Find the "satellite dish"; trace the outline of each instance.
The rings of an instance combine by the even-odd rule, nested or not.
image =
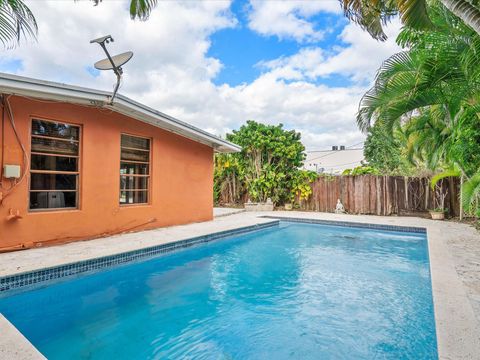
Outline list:
[[[132,58],[133,54],[133,52],[129,51],[113,56],[109,59],[110,58],[106,58],[95,63],[94,67],[99,70],[111,70],[115,68],[119,68],[126,63]]]
[[[106,54],[107,58],[99,61],[94,64],[94,67],[99,70],[113,70],[113,71],[117,77],[117,82],[110,100],[111,105],[119,88],[123,71],[121,67],[130,60],[133,56],[133,52],[129,51],[114,56],[110,56],[105,44],[107,44],[114,41],[110,34],[90,41],[90,43],[98,43],[102,48]]]

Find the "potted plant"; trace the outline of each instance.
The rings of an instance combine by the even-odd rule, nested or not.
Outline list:
[[[447,195],[448,191],[448,190],[443,191],[443,179],[434,184],[434,202],[436,206],[434,209],[430,210],[430,214],[433,220],[444,220],[445,216],[445,199]]]
[[[441,208],[436,208],[429,211],[432,219],[435,220],[444,220],[445,216],[445,209]]]
[[[293,190],[292,190],[289,195],[288,198],[288,203],[287,201],[284,205],[285,210],[287,210],[289,211],[293,209],[293,205],[295,201],[295,194]]]
[[[288,202],[284,204],[284,206],[285,210],[289,211],[293,209],[293,204],[292,202]]]

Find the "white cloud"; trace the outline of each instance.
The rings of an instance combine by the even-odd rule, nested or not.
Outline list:
[[[144,22],[130,20],[126,1],[104,1],[94,7],[90,1],[77,2],[69,1],[31,1],[26,1],[38,20],[39,34],[38,42],[25,44],[12,51],[3,52],[2,60],[17,58],[21,59],[23,64],[22,74],[37,76],[54,80],[71,80],[84,85],[109,87],[112,80],[112,73],[102,72],[99,78],[93,80],[86,68],[105,56],[99,45],[88,43],[91,39],[108,34],[112,35],[116,41],[108,46],[113,54],[132,49],[135,54],[133,58],[125,67],[125,90],[137,93],[148,93],[158,85],[145,77],[153,77],[161,81],[163,77],[174,76],[179,73],[187,73],[198,81],[209,80],[222,69],[219,60],[205,56],[210,46],[209,35],[220,29],[235,26],[236,22],[229,9],[230,1],[194,2],[160,2],[148,21]]]
[[[340,3],[335,0],[311,1],[268,1],[250,0],[251,7],[249,15],[249,27],[253,30],[263,35],[270,36],[276,36],[281,39],[290,38],[300,42],[318,41],[323,38],[325,29],[321,30],[316,29],[315,24],[309,19],[313,16],[321,12],[336,13],[341,13]]]
[[[287,127],[301,131],[307,148],[314,149],[327,148],[333,144],[351,145],[363,139],[363,135],[357,130],[354,119],[360,97],[366,89],[357,79],[363,79],[373,73],[383,60],[397,49],[392,44],[393,37],[387,44],[377,43],[353,25],[347,25],[341,36],[345,46],[332,53],[316,48],[307,47],[292,57],[282,58],[263,64],[265,71],[252,82],[236,86],[214,84],[213,80],[222,68],[221,60],[207,56],[211,34],[221,29],[237,26],[237,21],[229,10],[230,2],[160,2],[148,22],[133,22],[129,18],[126,2],[105,1],[95,8],[90,2],[50,1],[28,1],[39,23],[40,34],[38,43],[24,44],[17,49],[3,53],[0,64],[19,59],[24,63],[18,73],[22,75],[110,90],[115,82],[112,72],[102,72],[96,79],[86,69],[105,55],[99,46],[90,44],[88,40],[110,33],[116,39],[111,48],[112,54],[132,49],[135,54],[132,60],[124,66],[124,83],[120,92],[161,111],[220,135],[237,128],[248,119],[274,124],[281,122]],[[311,80],[318,77],[333,76],[337,73],[351,77],[356,85],[345,87],[330,87]]]
[[[395,42],[395,36],[400,30],[400,22],[393,22],[387,29],[387,34],[390,35],[386,42],[380,43],[372,39],[369,35],[354,24],[347,25],[339,36],[339,40],[348,45],[344,47],[337,47],[333,52],[325,52],[321,47],[305,47],[292,56],[280,58],[266,62],[262,62],[258,65],[275,73],[279,77],[288,80],[306,79],[314,80],[320,77],[328,77],[336,74],[351,78],[355,82],[371,81],[381,62],[394,53],[402,50]]]

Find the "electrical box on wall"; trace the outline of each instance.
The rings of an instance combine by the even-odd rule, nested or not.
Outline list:
[[[20,178],[20,165],[4,165],[3,177],[6,178]]]

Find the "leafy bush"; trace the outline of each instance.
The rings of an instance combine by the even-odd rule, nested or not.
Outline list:
[[[315,172],[300,170],[305,158],[304,147],[300,140],[301,134],[293,130],[285,130],[282,125],[266,125],[250,120],[244,125],[226,136],[228,140],[241,146],[242,152],[234,154],[220,154],[216,156],[215,167],[215,189],[214,193],[218,195],[223,194],[222,198],[226,197],[236,202],[241,202],[246,196],[249,200],[264,202],[270,197],[274,203],[280,204],[290,201],[295,197],[306,198],[312,193],[309,184],[316,176]]]
[[[371,166],[366,165],[362,165],[356,167],[352,169],[347,169],[342,172],[342,175],[353,175],[351,176],[360,175],[380,175],[380,174],[379,170]]]

